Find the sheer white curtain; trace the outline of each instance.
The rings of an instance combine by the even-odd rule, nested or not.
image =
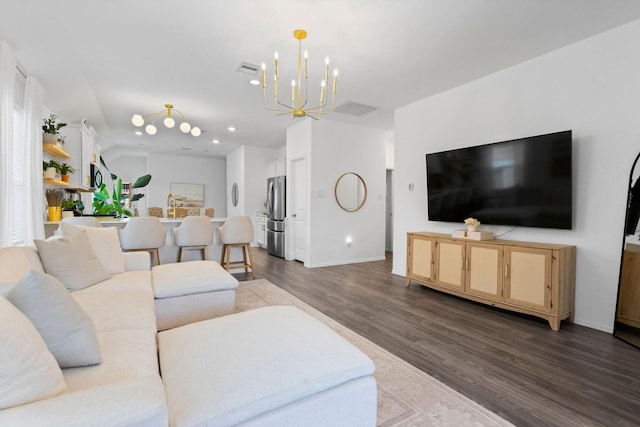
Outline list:
[[[12,154],[14,107],[14,93],[16,66],[16,55],[5,41],[0,41],[0,247],[12,245],[12,230],[13,218],[12,199]]]
[[[42,148],[42,108],[44,97],[44,90],[38,81],[33,76],[28,76],[26,81],[24,114],[25,136],[25,161],[22,173],[25,185],[24,191],[15,197],[22,197],[24,210],[21,217],[24,221],[22,241],[26,244],[33,244],[33,239],[44,239],[45,235],[43,217],[44,208],[42,170],[43,153]]]

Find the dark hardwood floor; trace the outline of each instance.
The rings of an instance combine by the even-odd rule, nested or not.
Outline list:
[[[384,261],[308,269],[299,262],[283,260],[269,255],[265,250],[257,248],[254,252],[255,279],[265,278],[354,331],[374,342],[518,426],[640,426],[640,350],[606,333],[563,322],[559,332],[553,332],[545,321],[470,302],[413,284],[408,289],[404,278],[391,274],[392,262],[390,253]],[[251,280],[251,274],[233,274],[240,280]]]

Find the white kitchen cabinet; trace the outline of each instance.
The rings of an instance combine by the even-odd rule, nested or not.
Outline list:
[[[257,246],[262,247],[266,247],[266,215],[260,214],[256,214],[254,225],[255,229],[255,242]]]
[[[286,159],[280,159],[275,161],[268,163],[267,168],[267,176],[268,178],[277,176],[281,176],[286,175]]]
[[[72,123],[60,130],[60,133],[65,136],[65,149],[71,156],[68,162],[76,171],[70,175],[69,182],[70,187],[82,190],[87,190],[91,188],[91,163],[99,167],[100,150],[97,141],[97,134],[93,127],[88,127],[83,123],[78,124]]]

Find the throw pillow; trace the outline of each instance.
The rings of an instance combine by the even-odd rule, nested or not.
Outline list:
[[[27,317],[33,323],[61,368],[85,366],[101,363],[100,351],[95,328],[93,322],[60,281],[54,277],[47,274],[29,270],[10,293],[7,299]]]
[[[44,240],[34,240],[39,255],[46,273],[50,274],[57,278],[71,291],[82,289],[107,279],[111,276],[97,257],[85,231],[73,236],[66,236]]]
[[[45,343],[31,322],[5,298],[0,297],[0,361],[0,410],[48,398],[66,391],[66,387],[61,370],[53,356],[48,350]]]
[[[118,229],[115,227],[92,227],[74,224],[64,221],[60,223],[61,236],[67,236],[80,234],[84,229],[98,258],[107,270],[112,274],[117,274],[125,271],[125,258],[120,245]]]

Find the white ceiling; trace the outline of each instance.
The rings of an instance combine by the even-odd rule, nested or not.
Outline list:
[[[309,34],[302,47],[309,51],[311,80],[321,72],[325,55],[340,70],[336,105],[348,101],[376,107],[377,111],[358,117],[337,113],[324,118],[392,130],[394,109],[438,93],[640,18],[640,0],[312,0],[102,0],[0,0],[0,39],[6,40],[16,52],[21,69],[37,77],[46,90],[45,105],[65,122],[85,120],[96,128],[102,148],[132,154],[154,151],[186,155],[221,157],[242,145],[284,147],[287,127],[292,125],[292,118],[275,116],[263,108],[261,87],[247,84],[251,76],[236,71],[242,61],[273,68],[273,51],[279,51],[282,82],[288,82],[295,67],[297,44],[292,30],[303,27]],[[166,102],[173,103],[192,123],[207,131],[198,138],[159,126],[156,136],[136,136],[130,120],[133,114],[147,114],[161,110]],[[231,124],[239,130],[232,134],[225,129]],[[311,91],[312,102],[317,102],[317,95]],[[217,145],[211,144],[214,137],[222,141]]]

